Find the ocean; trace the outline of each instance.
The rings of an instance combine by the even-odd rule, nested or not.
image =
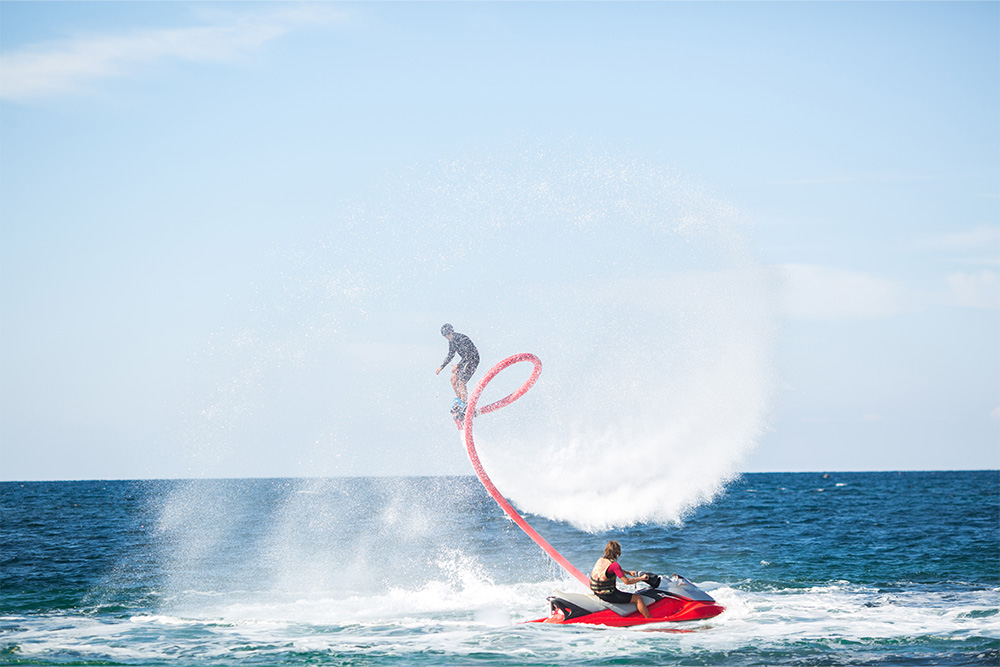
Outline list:
[[[553,546],[587,572],[609,538],[621,541],[625,568],[682,574],[715,596],[728,610],[712,620],[624,629],[524,624],[547,614],[546,597],[554,590],[577,590],[578,585],[502,514],[474,477],[34,482],[0,483],[0,664],[15,665],[811,665],[1000,665],[1000,471],[967,472],[799,473],[745,474],[712,503],[698,508],[678,526],[641,525],[594,534],[528,514],[526,518]]]

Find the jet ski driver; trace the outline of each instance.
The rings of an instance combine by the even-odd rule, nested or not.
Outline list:
[[[595,564],[590,575],[590,587],[593,593],[603,601],[619,604],[634,603],[644,618],[651,617],[642,596],[617,589],[616,583],[619,578],[626,584],[630,585],[646,581],[648,575],[637,576],[637,572],[633,571],[626,573],[617,562],[621,552],[621,545],[615,540],[610,540],[604,550],[604,554]]]

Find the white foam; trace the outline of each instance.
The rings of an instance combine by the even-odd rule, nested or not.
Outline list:
[[[972,637],[1000,639],[1000,591],[936,592],[916,590],[887,593],[845,582],[807,588],[749,592],[710,582],[699,582],[727,609],[721,616],[703,621],[622,629],[518,624],[545,615],[545,596],[554,589],[573,585],[565,580],[503,586],[478,579],[461,588],[448,581],[432,581],[416,588],[399,587],[386,595],[277,600],[264,596],[244,600],[222,599],[196,617],[165,614],[134,615],[127,619],[97,619],[86,616],[56,616],[4,617],[6,642],[17,645],[19,658],[28,660],[71,653],[78,659],[132,662],[172,660],[182,656],[198,656],[198,660],[232,659],[234,651],[245,651],[256,659],[293,652],[329,651],[369,658],[374,654],[391,655],[402,661],[435,650],[447,665],[473,654],[501,650],[511,656],[536,657],[543,654],[550,663],[565,664],[579,659],[609,661],[658,647],[693,654],[699,651],[728,652],[747,650],[797,651],[803,645],[824,645],[833,640],[862,644],[878,641],[897,641],[902,648],[925,637],[960,643]]]
[[[996,609],[1000,604],[1000,596],[983,593],[944,594],[918,591],[881,594],[871,588],[844,583],[801,589],[789,589],[767,592],[740,592],[727,587],[714,590],[712,595],[728,609],[717,621],[724,630],[709,641],[742,645],[754,641],[760,646],[781,646],[791,641],[816,641],[825,639],[868,640],[905,639],[924,636],[957,639],[973,636],[1000,638],[1000,619],[999,615],[978,616],[970,611]]]

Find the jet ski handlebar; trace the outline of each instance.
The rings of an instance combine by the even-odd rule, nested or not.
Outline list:
[[[645,583],[649,585],[652,588],[658,588],[661,582],[661,576],[654,573],[642,571],[638,571],[636,575],[641,578],[645,577]]]

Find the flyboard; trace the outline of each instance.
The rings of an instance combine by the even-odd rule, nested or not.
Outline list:
[[[720,614],[725,610],[712,597],[689,581],[678,575],[667,577],[651,575],[647,578],[646,589],[635,591],[645,599],[650,618],[644,618],[633,604],[614,604],[603,601],[591,593],[556,592],[548,598],[550,616],[530,621],[563,624],[589,624],[611,626],[629,626],[654,623],[708,619]],[[532,387],[540,375],[542,364],[538,357],[528,352],[508,357],[489,370],[473,391],[459,427],[464,430],[464,440],[471,462],[482,484],[504,512],[551,558],[589,590],[589,578],[574,566],[533,529],[497,489],[485,471],[476,451],[473,435],[473,418],[502,408],[518,399]],[[533,368],[531,376],[520,388],[507,396],[485,406],[477,411],[477,403],[486,386],[503,370],[519,362],[532,362]]]

